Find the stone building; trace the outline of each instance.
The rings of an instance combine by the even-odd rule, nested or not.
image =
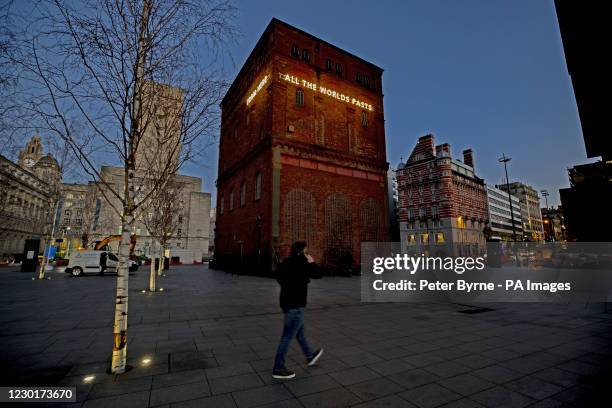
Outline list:
[[[62,240],[61,249],[72,248],[91,247],[108,236],[121,234],[121,220],[113,206],[120,208],[120,200],[110,194],[105,195],[110,198],[110,204],[105,197],[103,184],[91,182],[87,184],[69,183],[62,183],[56,231],[56,237]],[[202,191],[202,178],[176,174],[172,179],[172,183],[180,184],[179,194],[175,198],[180,204],[176,219],[177,224],[174,236],[170,241],[169,249],[172,257],[179,257],[182,263],[199,262],[208,255],[210,239],[210,216],[211,194]],[[135,254],[150,257],[153,240],[142,219],[149,214],[146,210],[137,220],[135,227],[137,238]],[[116,189],[121,191],[123,184],[123,168],[108,166],[103,166],[100,173],[102,178]],[[118,241],[110,244],[111,248],[117,252]]]
[[[222,101],[222,120],[219,156],[215,257],[218,264],[249,264],[251,269],[271,270],[275,261],[287,255],[291,242],[305,240],[317,261],[329,267],[349,267],[360,263],[360,242],[365,241],[385,241],[388,234],[387,172],[382,87],[382,69],[325,41],[276,19],[272,19]]]
[[[59,165],[53,156],[49,154],[45,155],[40,137],[35,135],[19,154],[18,164],[13,162],[0,154],[0,255],[19,257],[22,253],[26,239],[41,239],[41,245],[39,250],[42,251],[45,235],[52,226],[57,199],[55,194],[60,177]]]
[[[544,233],[540,203],[540,198],[538,192],[532,187],[520,182],[513,182],[513,183],[498,185],[496,187],[513,195],[519,198],[521,209],[521,216],[523,224],[523,240],[528,241],[544,241]]]
[[[488,214],[485,181],[475,175],[472,150],[463,150],[464,162],[451,158],[451,146],[447,143],[435,146],[433,134],[420,137],[409,158],[405,164],[400,164],[397,171],[399,202],[400,235],[403,249],[417,248],[421,251],[440,251],[461,256],[478,254],[485,249],[484,227],[488,224]]]

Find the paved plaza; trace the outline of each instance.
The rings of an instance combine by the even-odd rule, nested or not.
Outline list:
[[[311,282],[306,332],[312,345],[326,348],[317,366],[308,368],[296,343],[291,346],[287,366],[296,372],[296,378],[285,382],[271,379],[271,367],[282,324],[282,314],[278,307],[278,285],[274,280],[211,270],[202,265],[175,267],[158,281],[163,293],[142,293],[148,282],[148,270],[144,267],[130,277],[128,362],[133,369],[118,377],[106,374],[111,354],[115,275],[74,278],[58,272],[49,273],[51,280],[31,281],[32,274],[21,273],[12,268],[0,268],[0,305],[2,362],[5,376],[2,385],[52,385],[77,386],[78,407],[307,407],[524,407],[607,406],[596,399],[609,394],[612,353],[612,312],[603,304],[502,304],[464,305],[445,303],[360,303],[360,278],[326,278]]]

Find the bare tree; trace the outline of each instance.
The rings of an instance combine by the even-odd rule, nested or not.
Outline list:
[[[163,259],[165,251],[169,246],[169,242],[175,237],[179,226],[184,208],[183,201],[179,198],[182,194],[183,189],[183,185],[174,179],[168,182],[165,188],[152,199],[148,209],[148,213],[143,217],[143,222],[152,239],[151,248],[151,264],[154,265],[154,244],[158,243],[160,261],[156,272],[154,266],[151,266],[150,274],[149,291],[156,291],[156,275],[160,275],[163,270]]]
[[[12,23],[26,28],[19,35],[21,53],[10,61],[18,65],[23,73],[21,78],[20,97],[31,121],[67,143],[74,158],[91,180],[100,186],[99,191],[121,220],[122,238],[119,247],[120,264],[117,281],[113,353],[111,367],[112,373],[122,373],[126,370],[128,298],[128,247],[136,220],[159,191],[163,191],[170,177],[216,133],[218,122],[218,105],[226,87],[215,67],[215,59],[225,43],[235,35],[233,23],[235,8],[226,0],[89,0],[77,5],[73,2],[60,0],[40,0],[27,15]],[[173,127],[154,179],[144,189],[137,185],[138,173],[147,172],[147,154],[150,135],[155,133],[156,121],[162,115]],[[112,161],[123,169],[122,182],[112,182],[101,177],[99,165],[103,161]],[[73,131],[76,123],[80,132]]]

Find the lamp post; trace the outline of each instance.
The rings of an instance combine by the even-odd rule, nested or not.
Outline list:
[[[509,185],[509,181],[507,167],[507,163],[512,159],[504,155],[506,154],[502,154],[502,156],[497,160],[502,163],[503,163],[505,171],[506,181],[506,186],[510,208],[511,219],[513,236],[513,241],[515,242],[517,241],[515,224],[514,217],[512,202],[511,197]]]

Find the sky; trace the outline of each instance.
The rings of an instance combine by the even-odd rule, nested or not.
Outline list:
[[[464,148],[474,149],[476,173],[490,184],[503,183],[503,168],[497,160],[503,152],[513,160],[509,163],[510,181],[519,180],[531,185],[537,190],[548,189],[550,206],[559,204],[558,188],[568,187],[567,167],[588,162],[570,78],[567,71],[553,0],[515,0],[349,1],[285,1],[240,1],[236,3],[239,10],[238,25],[241,35],[229,49],[232,61],[224,65],[232,81],[273,16],[280,19],[377,65],[384,69],[383,86],[388,161],[394,169],[402,158],[407,159],[419,136],[433,132],[437,144],[450,142],[453,156],[460,159]],[[205,191],[213,191],[216,177],[217,148],[209,150],[207,161],[185,168],[186,173],[203,176]]]

